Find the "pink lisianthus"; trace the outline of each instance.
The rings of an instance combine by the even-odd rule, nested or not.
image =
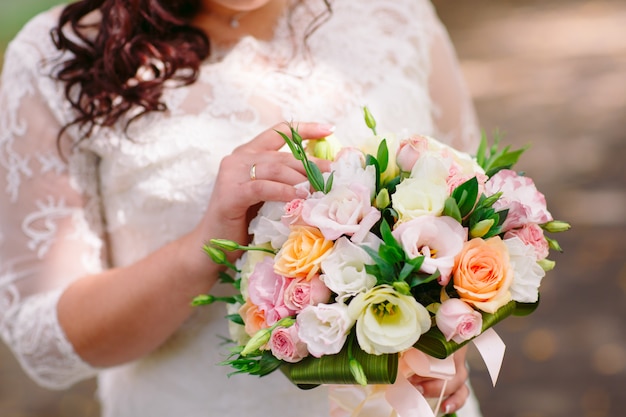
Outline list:
[[[526,245],[533,247],[535,252],[537,261],[545,259],[549,253],[549,245],[544,235],[543,229],[538,224],[527,224],[520,228],[510,230],[504,234],[504,240],[517,237]]]
[[[284,302],[284,292],[288,283],[288,279],[274,272],[274,264],[271,257],[267,257],[256,264],[254,270],[249,278],[248,285],[248,293],[250,302],[257,306],[265,315],[266,325],[271,326],[279,320],[293,315],[294,311],[288,308]]]
[[[301,341],[298,335],[298,327],[297,323],[287,328],[278,327],[272,332],[269,344],[272,353],[277,359],[292,363],[298,362],[309,354],[305,343]]]
[[[437,326],[448,341],[452,340],[457,343],[461,343],[474,337],[479,335],[482,330],[482,315],[466,303],[459,299],[452,298],[443,302],[437,312],[435,318]]]
[[[381,214],[371,203],[370,190],[362,184],[356,183],[349,186],[335,186],[329,193],[317,198],[308,199],[303,203],[302,218],[306,223],[319,229],[327,240],[334,241],[344,234],[352,237],[352,241],[359,243],[379,219]]]
[[[498,210],[508,209],[509,211],[506,219],[503,225],[503,231],[507,231],[513,229],[518,228],[530,223],[541,224],[553,220],[552,216],[547,209],[545,196],[537,190],[532,179],[519,175],[515,171],[509,170],[501,170],[488,180],[485,186],[485,192],[487,196],[502,192],[502,197],[492,206]]]
[[[440,274],[439,283],[443,286],[448,284],[456,256],[463,248],[464,243],[467,239],[467,232],[463,226],[451,217],[445,216],[438,217],[429,215],[425,215],[400,224],[393,232],[394,237],[399,241],[409,258],[425,257],[419,271],[431,274],[438,270]]]
[[[288,284],[284,292],[284,303],[289,309],[297,313],[307,306],[310,305],[315,305],[329,301],[332,292],[329,289],[320,279],[319,274],[309,280],[305,278],[298,278],[290,279]]]

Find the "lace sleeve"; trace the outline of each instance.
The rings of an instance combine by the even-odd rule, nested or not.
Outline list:
[[[50,26],[41,18],[29,24],[7,49],[0,87],[0,334],[28,374],[40,385],[55,389],[65,388],[82,379],[93,376],[95,371],[76,354],[57,320],[56,306],[63,289],[76,278],[102,269],[101,254],[102,242],[98,217],[94,157],[78,150],[67,152],[67,162],[61,159],[57,150],[56,138],[61,125],[62,95],[58,85],[48,76],[41,60],[52,47],[47,35]]]
[[[429,81],[435,126],[437,133],[437,137],[462,151],[473,153],[476,149],[480,138],[480,134],[473,102],[463,76],[453,45],[445,28],[436,15],[433,15],[435,22],[431,47],[431,73]]]

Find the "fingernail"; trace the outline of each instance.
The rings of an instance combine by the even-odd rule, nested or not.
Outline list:
[[[309,192],[307,190],[300,188],[296,188],[296,196],[299,198],[306,198],[309,196]]]
[[[449,414],[453,411],[454,407],[453,404],[447,403],[444,409],[444,414]]]
[[[336,128],[335,125],[331,124],[320,124],[318,125],[320,129],[329,131],[330,132],[334,132]]]

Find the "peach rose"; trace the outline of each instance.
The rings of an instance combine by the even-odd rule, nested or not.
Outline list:
[[[454,286],[458,293],[460,299],[485,312],[493,313],[511,300],[510,286],[513,280],[513,271],[510,265],[508,248],[498,236],[486,240],[475,238],[465,243],[463,248],[456,258],[453,273]]]
[[[240,307],[239,312],[245,324],[245,330],[248,335],[252,336],[257,333],[260,329],[268,327],[266,321],[264,312],[249,300],[247,300],[245,304]]]
[[[291,227],[291,231],[288,238],[275,258],[274,270],[279,274],[286,277],[311,279],[317,274],[320,269],[320,263],[326,256],[333,247],[333,242],[325,239],[320,230],[314,227],[297,225]]]

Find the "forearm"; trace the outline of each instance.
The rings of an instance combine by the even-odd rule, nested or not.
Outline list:
[[[194,296],[209,291],[217,278],[217,268],[202,251],[202,242],[198,241],[196,245],[187,245],[182,242],[194,239],[191,234],[163,247],[140,261],[127,267],[112,269],[99,274],[85,277],[74,282],[60,298],[57,309],[60,324],[77,353],[87,362],[96,367],[114,366],[143,356],[162,344],[190,315],[193,308],[189,305]],[[181,248],[197,247],[198,253],[189,253]]]

